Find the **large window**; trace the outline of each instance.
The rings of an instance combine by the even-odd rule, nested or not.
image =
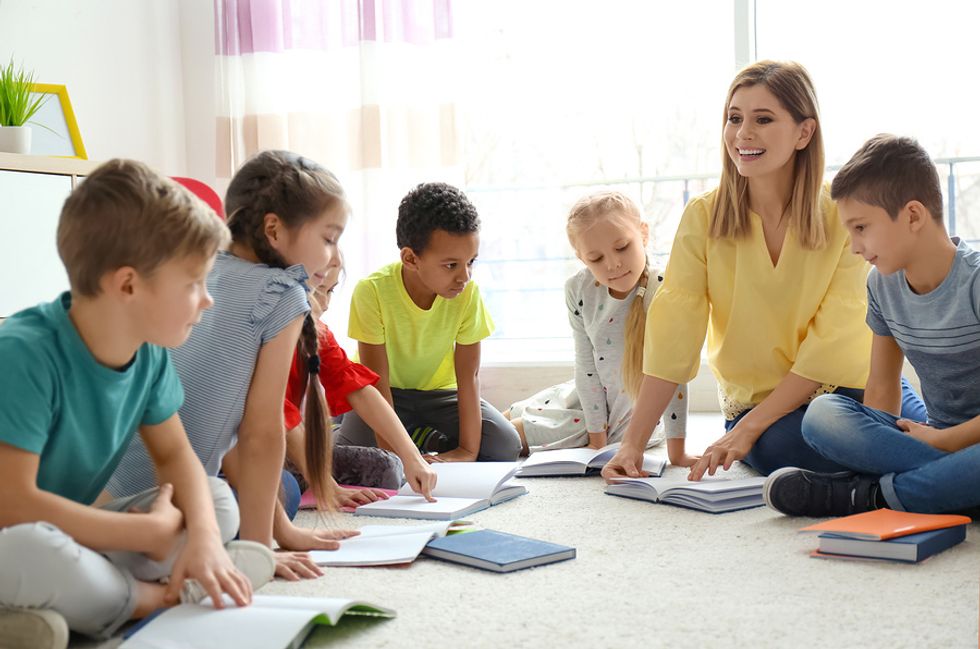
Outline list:
[[[794,59],[806,65],[813,75],[821,105],[829,164],[842,164],[867,137],[884,130],[914,136],[938,159],[945,190],[951,183],[957,233],[969,239],[980,239],[980,157],[980,129],[976,129],[973,70],[980,57],[980,42],[972,32],[980,22],[980,4],[956,2],[860,2],[833,0],[820,4],[774,0],[686,0],[682,2],[609,1],[584,3],[470,0],[452,5],[464,76],[457,83],[464,151],[464,183],[484,219],[481,254],[476,275],[498,327],[484,354],[486,361],[571,361],[571,343],[563,296],[564,280],[580,267],[566,240],[564,225],[568,208],[580,196],[600,188],[618,188],[636,199],[652,229],[650,249],[654,262],[663,264],[686,199],[716,185],[724,96],[740,57]]]
[[[505,1],[455,3],[456,36],[465,62],[459,97],[464,141],[465,183],[484,220],[478,278],[498,328],[487,347],[486,360],[569,361],[571,348],[563,290],[564,280],[580,266],[568,245],[564,229],[567,210],[578,197],[602,187],[615,187],[629,193],[640,205],[651,227],[651,250],[666,254],[687,195],[705,190],[718,167],[723,95],[734,69],[733,12],[731,3],[709,0],[663,3],[617,1],[585,3]]]
[[[955,0],[932,0],[928,2],[875,0],[871,1],[828,0],[802,13],[800,3],[775,0],[755,0],[757,58],[793,59],[804,63],[812,73],[821,105],[828,164],[843,164],[867,138],[883,131],[917,138],[936,160],[946,197],[946,215],[952,230],[967,240],[980,240],[980,129],[977,124],[975,69],[980,61],[980,39],[976,38],[980,20],[980,3]]]

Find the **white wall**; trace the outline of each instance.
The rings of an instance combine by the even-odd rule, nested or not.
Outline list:
[[[147,0],[0,0],[0,64],[13,59],[34,70],[37,82],[66,84],[90,160],[103,160],[118,156],[140,159],[168,175],[187,175],[187,149],[181,48],[180,5],[198,4],[210,11],[211,1]]]
[[[215,181],[216,104],[216,72],[214,24],[214,10],[212,0],[178,0],[179,10],[179,42],[182,58],[181,72],[183,77],[184,121],[186,140],[186,175],[205,182],[214,188],[223,196],[225,187]]]

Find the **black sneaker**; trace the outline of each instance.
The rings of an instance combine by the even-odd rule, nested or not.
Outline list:
[[[769,507],[786,515],[815,517],[842,516],[878,509],[877,500],[880,483],[876,478],[847,471],[835,473],[821,473],[787,466],[769,475],[763,486],[764,500]]]

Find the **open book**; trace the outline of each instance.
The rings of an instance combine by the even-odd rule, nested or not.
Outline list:
[[[370,566],[402,564],[414,561],[429,541],[446,535],[451,523],[445,520],[441,522],[405,526],[385,525],[368,525],[360,528],[360,535],[341,541],[339,549],[324,551],[320,550],[308,552],[312,559],[320,566]]]
[[[515,474],[519,465],[515,462],[449,462],[431,464],[438,476],[437,486],[432,493],[437,502],[427,502],[424,497],[414,494],[408,485],[403,485],[396,496],[357,507],[354,514],[362,515],[440,520],[454,520],[524,494],[528,491],[522,486],[507,483]]]
[[[165,611],[150,621],[121,645],[120,649],[219,649],[230,647],[237,649],[298,649],[316,625],[336,625],[343,615],[395,618],[393,610],[358,601],[335,598],[318,598],[254,595],[251,606],[238,608],[226,595],[226,609],[212,609],[210,597],[201,604],[182,604]]]
[[[675,478],[616,478],[615,483],[607,486],[604,492],[608,494],[675,505],[712,513],[721,513],[765,505],[761,491],[766,478],[761,476],[741,479],[713,478],[707,477],[698,482]]]
[[[564,449],[545,451],[538,451],[530,455],[523,463],[518,473],[520,477],[587,475],[598,473],[619,449],[621,443],[617,442],[599,449],[585,448]],[[644,455],[643,470],[648,472],[653,476],[660,476],[666,465],[666,459]]]

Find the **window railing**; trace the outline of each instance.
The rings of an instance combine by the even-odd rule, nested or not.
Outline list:
[[[614,188],[625,192],[640,204],[645,218],[651,225],[650,257],[653,265],[663,267],[683,208],[690,198],[716,186],[718,173],[667,175],[594,180],[550,185],[471,186],[465,189],[479,208],[483,222],[482,249],[476,277],[498,328],[488,344],[487,360],[503,362],[523,360],[569,362],[573,357],[564,296],[564,281],[583,266],[572,254],[565,236],[565,211],[579,197],[592,189]],[[980,156],[939,158],[935,160],[944,190],[944,213],[950,235],[958,234],[970,243],[980,241]],[[837,165],[827,167],[828,177],[838,169]]]

